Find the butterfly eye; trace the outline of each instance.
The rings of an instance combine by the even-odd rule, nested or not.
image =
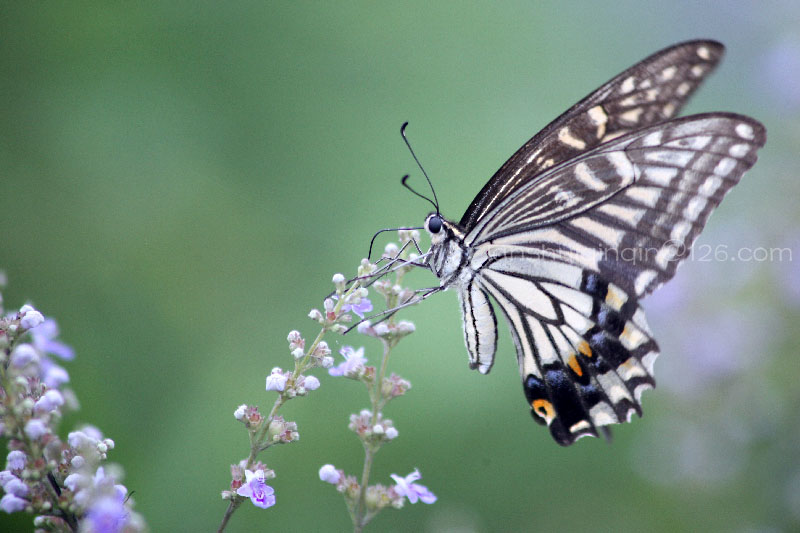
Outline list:
[[[429,227],[427,228],[430,233],[435,234],[439,232],[442,228],[442,222],[441,218],[437,216],[432,216],[429,220],[427,226]]]

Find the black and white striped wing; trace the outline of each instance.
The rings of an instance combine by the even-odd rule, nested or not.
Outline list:
[[[567,446],[583,435],[597,435],[600,427],[629,420],[633,412],[640,414],[640,393],[654,385],[652,370],[658,349],[637,301],[673,276],[678,263],[687,256],[692,243],[723,196],[756,161],[756,153],[766,140],[765,130],[757,121],[740,115],[717,113],[691,116],[630,133],[549,171],[532,183],[518,190],[480,220],[463,241],[472,249],[471,267],[476,276],[460,291],[465,318],[473,321],[464,327],[472,364],[486,374],[492,365],[497,332],[488,326],[494,318],[486,294],[496,299],[511,326],[525,393],[535,419],[549,426],[554,439]]]
[[[716,41],[697,40],[678,44],[660,51],[636,64],[600,87],[557,118],[522,146],[495,174],[486,184],[467,209],[460,222],[460,227],[470,230],[479,220],[520,187],[546,170],[630,131],[650,126],[674,118],[702,82],[714,69],[724,53],[724,46]]]

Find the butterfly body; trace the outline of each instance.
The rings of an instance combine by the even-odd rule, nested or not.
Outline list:
[[[659,351],[638,301],[673,276],[712,211],[726,193],[753,164],[766,136],[763,126],[751,118],[731,113],[708,113],[676,119],[672,118],[722,55],[723,46],[713,41],[690,41],[660,51],[617,76],[567,111],[524,145],[498,171],[470,205],[459,223],[449,221],[436,212],[427,216],[424,226],[431,238],[429,267],[440,280],[440,289],[455,289],[460,301],[470,367],[485,374],[491,370],[497,345],[497,322],[492,300],[498,305],[510,327],[517,354],[524,393],[535,421],[548,426],[558,444],[569,445],[582,436],[606,434],[606,425],[628,421],[634,413],[641,415],[641,393],[655,386],[652,367]]]

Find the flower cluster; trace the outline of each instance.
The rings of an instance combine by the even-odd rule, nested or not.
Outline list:
[[[119,466],[105,463],[108,452],[114,448],[114,441],[104,437],[98,429],[88,426],[69,433],[66,443],[60,440],[56,430],[65,410],[75,408],[77,401],[72,391],[66,387],[69,381],[69,373],[55,361],[74,359],[73,350],[58,340],[58,328],[54,320],[46,318],[30,305],[25,305],[19,311],[0,317],[0,432],[8,440],[9,451],[4,470],[0,471],[0,485],[3,489],[0,510],[8,513],[25,511],[36,515],[34,522],[38,529],[57,531],[74,531],[79,530],[110,532],[124,531],[129,532],[145,530],[144,520],[131,510],[133,503],[126,488],[118,482],[122,475]]]
[[[259,454],[273,445],[293,443],[299,439],[298,424],[277,414],[282,405],[295,397],[304,396],[320,387],[320,380],[307,372],[316,368],[332,369],[334,362],[329,346],[322,338],[328,332],[342,333],[348,329],[345,324],[353,321],[350,312],[360,315],[373,309],[366,290],[355,283],[348,287],[344,276],[336,274],[333,278],[336,293],[323,301],[324,312],[314,309],[308,315],[323,327],[313,342],[307,342],[299,331],[293,330],[287,335],[288,351],[294,364],[293,370],[274,367],[266,377],[265,390],[278,394],[269,414],[263,416],[256,406],[240,405],[234,412],[234,417],[246,426],[250,439],[250,455],[231,468],[232,478],[229,490],[222,491],[222,498],[230,502],[219,530],[224,529],[231,515],[242,502],[249,498],[254,505],[261,508],[271,507],[276,501],[274,489],[264,481],[275,476],[274,472],[256,460]],[[367,272],[370,267],[368,263],[358,270]]]
[[[400,340],[415,330],[414,324],[405,320],[395,321],[394,315],[398,308],[413,303],[415,292],[402,286],[402,278],[417,258],[409,249],[409,245],[420,236],[410,230],[401,232],[401,246],[391,244],[387,246],[383,258],[387,263],[382,268],[363,262],[359,273],[371,280],[374,291],[384,297],[387,311],[381,314],[382,318],[374,324],[369,320],[362,320],[356,327],[360,334],[380,340],[383,347],[383,358],[374,366],[369,365],[362,346],[357,349],[346,345],[339,351],[344,360],[327,371],[331,376],[342,377],[364,383],[372,403],[370,407],[350,416],[348,428],[361,440],[365,453],[363,473],[360,481],[329,464],[322,466],[319,472],[320,479],[335,486],[343,495],[356,530],[360,532],[378,512],[387,507],[401,508],[406,500],[412,504],[421,501],[429,504],[436,501],[436,496],[424,486],[414,483],[421,478],[418,469],[404,477],[392,474],[396,485],[389,487],[379,484],[369,485],[369,474],[374,457],[381,447],[397,438],[399,434],[393,422],[384,416],[383,409],[389,401],[406,393],[412,385],[408,381],[393,373],[387,375],[387,364],[390,353]],[[394,280],[385,279],[384,275],[392,272],[396,275]],[[335,314],[325,314],[326,318],[337,318]]]
[[[275,477],[275,473],[257,460],[259,453],[274,445],[290,443],[299,440],[297,423],[286,420],[276,413],[285,402],[299,396],[304,396],[320,387],[320,380],[307,372],[315,368],[327,369],[329,375],[362,382],[367,387],[372,407],[351,415],[349,426],[363,443],[366,452],[364,474],[360,481],[326,464],[320,471],[320,478],[335,485],[344,496],[356,529],[360,531],[378,511],[389,506],[400,509],[406,501],[432,503],[437,499],[428,489],[415,483],[420,477],[418,470],[404,478],[393,474],[395,486],[369,485],[369,470],[375,454],[382,446],[398,437],[398,432],[392,421],[383,416],[382,410],[389,401],[404,394],[411,386],[408,381],[393,373],[387,375],[387,363],[389,354],[398,341],[415,330],[411,322],[394,320],[395,307],[412,303],[415,292],[402,286],[402,278],[418,257],[409,251],[412,241],[416,247],[417,231],[401,231],[401,245],[388,245],[383,257],[376,265],[364,259],[359,266],[357,277],[349,281],[341,274],[334,275],[332,280],[335,290],[323,302],[322,309],[312,309],[307,315],[322,327],[314,341],[308,342],[299,331],[293,330],[287,336],[289,354],[294,362],[294,369],[274,367],[266,377],[266,390],[278,395],[268,415],[262,415],[256,406],[240,405],[234,412],[234,417],[245,425],[250,437],[250,456],[231,467],[231,487],[221,493],[223,498],[230,501],[218,531],[224,530],[230,517],[240,504],[248,499],[257,507],[268,508],[276,504],[275,490],[265,482]],[[380,340],[385,349],[380,365],[370,366],[362,348],[344,347],[339,351],[344,360],[335,366],[330,347],[322,338],[328,333],[345,333],[355,327],[363,335]],[[383,318],[374,324],[363,317],[374,309],[367,289],[370,284],[385,300],[388,312],[380,314]],[[356,326],[349,325],[353,320],[355,314],[360,320]],[[391,273],[396,274],[393,282],[384,278]]]

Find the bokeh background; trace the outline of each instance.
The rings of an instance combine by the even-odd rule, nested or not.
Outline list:
[[[468,371],[455,294],[443,293],[404,314],[418,329],[395,353],[390,367],[414,383],[410,393],[387,408],[401,435],[377,457],[373,481],[390,482],[389,474],[419,469],[439,502],[385,511],[371,524],[374,531],[651,530],[779,531],[800,529],[800,350],[797,343],[800,308],[800,239],[798,146],[800,131],[800,3],[768,2],[467,3],[269,2],[5,3],[0,18],[0,266],[10,278],[4,297],[8,309],[30,302],[57,321],[78,358],[67,366],[82,408],[63,422],[63,434],[79,423],[93,423],[118,443],[110,458],[126,469],[125,483],[154,531],[207,531],[216,529],[225,507],[219,496],[229,483],[229,464],[247,455],[247,434],[231,415],[238,404],[272,405],[263,381],[273,366],[291,366],[284,337],[293,328],[312,338],[317,329],[305,316],[329,291],[333,272],[353,273],[375,229],[422,223],[429,206],[400,187],[399,178],[407,171],[424,191],[421,177],[399,136],[400,123],[410,121],[409,135],[437,188],[444,214],[456,220],[489,176],[529,137],[588,92],[646,55],[680,40],[708,36],[728,45],[727,57],[686,111],[726,110],[749,114],[766,123],[770,137],[758,163],[715,214],[698,243],[713,254],[684,264],[673,282],[644,303],[663,352],[656,366],[659,388],[644,395],[645,417],[615,430],[613,444],[588,438],[565,450],[528,417],[509,334],[503,326],[497,365],[489,377]],[[340,495],[316,476],[324,462],[358,473],[363,450],[346,427],[349,415],[368,403],[359,384],[321,374],[322,388],[282,410],[300,425],[299,443],[270,449],[262,458],[276,473],[277,506],[264,511],[247,504],[233,517],[229,531],[343,531],[351,526]],[[380,348],[373,340],[353,335],[330,344],[363,346],[374,359]],[[30,517],[3,517],[0,530],[31,530]],[[432,275],[421,271],[408,279],[418,287],[434,284]]]

